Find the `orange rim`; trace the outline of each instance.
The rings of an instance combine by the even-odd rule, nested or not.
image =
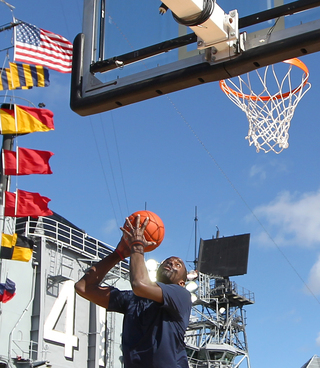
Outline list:
[[[279,94],[273,97],[267,96],[260,96],[260,97],[244,94],[240,92],[238,92],[227,86],[225,80],[220,80],[219,83],[221,89],[227,94],[231,93],[238,97],[243,98],[250,100],[256,101],[257,100],[267,101],[271,99],[279,99],[288,97],[291,94],[298,92],[301,88],[305,86],[308,81],[309,75],[309,71],[306,65],[300,60],[296,58],[292,58],[292,59],[285,60],[282,62],[290,64],[299,68],[304,71],[306,75],[306,79],[302,85],[290,91],[283,94]]]

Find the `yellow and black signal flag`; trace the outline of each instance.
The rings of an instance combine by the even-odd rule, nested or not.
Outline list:
[[[12,81],[11,72],[9,68],[0,68],[0,90],[5,90],[24,89],[29,89],[33,87],[26,87],[26,86],[18,88],[14,88],[12,84]]]
[[[33,87],[46,87],[50,85],[49,76],[49,70],[43,66],[9,62],[9,68],[0,69],[0,90],[28,89],[30,89]]]
[[[16,233],[12,235],[2,233],[2,240],[0,254],[0,258],[4,259],[20,261],[28,262],[31,259],[33,251],[33,245],[34,245],[33,241],[27,238]]]

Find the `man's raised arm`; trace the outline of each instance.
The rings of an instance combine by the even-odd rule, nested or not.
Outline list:
[[[148,216],[140,228],[140,215],[137,215],[136,226],[134,228],[128,219],[126,219],[127,226],[129,227],[129,231],[122,228],[123,232],[127,235],[131,250],[130,259],[130,281],[132,289],[135,295],[153,300],[160,303],[163,303],[163,295],[162,290],[156,283],[151,281],[145,264],[144,253],[144,248],[148,245],[155,244],[152,242],[145,241],[144,232],[149,220]]]
[[[75,285],[75,289],[78,294],[84,298],[102,307],[107,308],[109,304],[109,300],[110,288],[100,286],[100,284],[107,273],[119,262],[130,255],[130,250],[122,238],[121,239],[115,251],[100,261],[95,265],[88,269],[85,274]]]

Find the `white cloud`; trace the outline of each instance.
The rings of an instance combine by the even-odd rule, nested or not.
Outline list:
[[[260,180],[265,180],[267,177],[267,175],[272,177],[273,176],[283,172],[288,172],[287,162],[285,165],[282,161],[274,160],[269,161],[265,162],[263,157],[262,160],[260,160],[258,164],[255,164],[251,166],[249,173],[249,177],[252,178],[257,178]]]
[[[250,170],[249,176],[252,178],[252,177],[259,176],[260,179],[262,180],[266,179],[266,171],[261,167],[263,166],[257,165],[253,165]]]
[[[116,229],[118,229],[117,224],[115,219],[111,219],[110,221],[109,219],[104,227],[104,232],[107,234],[111,234]]]
[[[320,331],[316,340],[317,345],[320,346]]]
[[[320,242],[320,189],[316,192],[311,192],[300,195],[296,194],[291,194],[287,191],[281,193],[272,201],[269,204],[260,206],[253,210],[258,219],[264,224],[268,231],[272,231],[272,236],[277,245],[297,244],[304,247],[309,246],[313,246]],[[270,242],[265,233],[258,236],[260,241],[265,241]]]
[[[255,236],[255,242],[260,245],[271,245],[274,241],[277,246],[290,245],[297,245],[303,247],[313,247],[320,246],[320,190],[316,192],[312,192],[301,194],[290,194],[288,191],[280,193],[276,198],[268,204],[255,208],[253,212],[267,231],[262,230],[259,234]],[[317,259],[310,271],[307,285],[314,295],[320,295],[320,253]],[[318,340],[320,346],[320,334]],[[306,286],[304,291],[308,292]]]

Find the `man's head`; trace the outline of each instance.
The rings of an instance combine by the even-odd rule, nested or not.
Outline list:
[[[177,284],[184,287],[187,276],[187,270],[183,261],[179,257],[171,256],[162,262],[159,267],[157,273],[157,281],[167,284]]]

